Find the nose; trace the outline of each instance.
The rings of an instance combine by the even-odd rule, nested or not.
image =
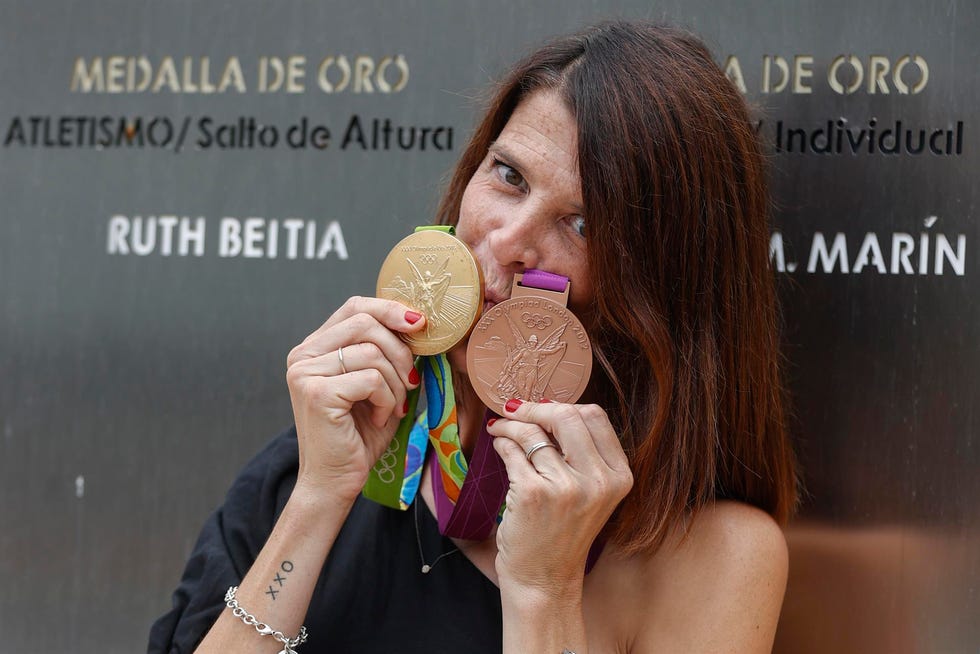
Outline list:
[[[542,236],[541,225],[531,211],[516,211],[504,217],[489,233],[488,238],[491,252],[497,264],[510,272],[521,272],[525,269],[538,267],[540,260],[540,243]]]

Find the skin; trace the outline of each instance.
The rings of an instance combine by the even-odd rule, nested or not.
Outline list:
[[[633,484],[628,462],[604,410],[595,404],[524,403],[488,428],[511,479],[506,511],[495,535],[483,542],[457,542],[464,554],[500,588],[504,623],[504,652],[694,652],[770,652],[786,581],[787,553],[782,531],[764,512],[733,502],[717,503],[680,526],[655,553],[627,556],[609,544],[591,575],[583,576],[589,545]],[[373,298],[352,298],[288,355],[287,376],[299,438],[300,467],[296,486],[264,549],[239,587],[239,602],[260,618],[291,636],[298,631],[321,567],[369,471],[386,446],[400,420],[407,391],[415,386],[411,353],[396,334],[424,330],[425,318],[414,320],[402,304]],[[592,299],[578,169],[575,120],[555,93],[541,90],[520,103],[465,190],[456,234],[470,245],[484,271],[488,307],[509,297],[513,275],[533,266],[570,277],[572,310],[584,311]],[[272,639],[259,638],[225,610],[201,645],[199,652],[278,652]],[[464,450],[471,448],[485,408],[466,381],[465,344],[448,353],[457,383],[459,423]],[[265,591],[287,559],[292,565],[289,582],[273,600]],[[561,449],[542,448],[527,462],[524,452],[536,443],[552,439]],[[420,492],[431,510],[435,505],[427,475]],[[343,346],[346,374],[341,370],[337,350]]]

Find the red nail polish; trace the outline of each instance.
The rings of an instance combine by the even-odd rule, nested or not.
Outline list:
[[[507,401],[505,405],[505,410],[509,412],[514,412],[524,403],[520,400],[515,398]]]
[[[410,383],[414,385],[419,384],[420,380],[420,376],[416,368],[412,368],[410,372],[408,377]]]
[[[414,311],[408,310],[405,314],[405,319],[408,323],[413,324],[417,323],[422,317],[422,314]]]
[[[409,410],[409,403],[408,399],[406,399],[403,405],[403,413],[407,415]]]
[[[497,418],[491,418],[487,421],[486,426],[489,427],[491,426],[496,422]]]
[[[552,403],[552,401],[550,399],[546,398],[542,398],[540,401],[540,403]]]

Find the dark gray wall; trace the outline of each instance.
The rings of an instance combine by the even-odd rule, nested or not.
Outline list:
[[[0,371],[0,547],[2,652],[131,652],[142,648],[151,619],[164,611],[198,529],[242,464],[291,418],[283,377],[285,354],[351,293],[371,293],[379,263],[392,242],[431,216],[441,185],[467,136],[485,84],[519,53],[543,38],[607,16],[666,18],[702,33],[724,65],[733,54],[771,149],[777,213],[774,249],[785,307],[788,369],[795,401],[794,430],[808,486],[800,517],[789,530],[793,568],[776,649],[787,652],[967,652],[980,648],[980,535],[977,417],[980,311],[976,287],[978,137],[980,8],[967,2],[564,2],[559,10],[546,3],[416,2],[5,2],[0,3]],[[323,91],[316,81],[320,61],[334,56],[327,81],[340,83],[339,56],[375,67],[400,55],[409,74],[403,88],[384,94],[379,87]],[[375,150],[341,142],[354,115],[370,140],[371,120],[438,129],[443,149]],[[221,224],[226,216],[279,230],[276,257],[221,256]],[[128,58],[111,77],[110,57],[146,58],[157,76],[166,56],[174,59],[182,92],[127,90]],[[276,147],[223,147],[207,143],[201,125],[237,124],[240,117],[279,130]],[[305,57],[296,93],[259,91],[259,58]],[[937,137],[934,151],[882,153],[879,137],[898,121],[917,146],[919,130],[950,130]],[[208,57],[214,86],[231,56],[240,62],[245,92],[201,93],[201,57]],[[284,145],[287,130],[303,118],[332,132],[326,149]],[[838,92],[827,78],[840,55],[859,59],[864,80],[854,93]],[[305,257],[306,221],[314,222],[316,247],[332,222],[342,235],[346,258],[334,238],[323,258]],[[71,86],[78,57],[90,75],[97,56],[105,67],[102,91]],[[156,244],[144,257],[132,251],[137,218],[156,220]],[[168,256],[165,215],[204,223],[203,253],[193,251],[201,237],[175,226]],[[823,243],[846,245],[847,272],[810,255]],[[829,120],[836,149],[837,120],[847,120],[840,152],[819,153]],[[778,57],[810,74],[779,89]],[[107,118],[113,136],[93,145],[87,120]],[[296,258],[288,258],[289,218],[303,220]],[[845,87],[856,81],[854,66],[846,61],[829,77]],[[191,57],[193,93],[182,80],[184,57]],[[402,79],[395,64],[384,69],[389,86]],[[905,55],[922,57],[904,66],[896,84],[893,72]],[[879,85],[868,87],[884,61],[890,70]],[[248,248],[268,253],[268,234]],[[867,151],[871,119],[875,121],[875,151]],[[178,255],[182,232],[190,253]]]

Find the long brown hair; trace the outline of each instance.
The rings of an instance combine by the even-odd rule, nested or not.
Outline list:
[[[595,307],[590,333],[601,372],[595,386],[629,457],[635,484],[606,529],[606,535],[628,552],[648,551],[661,544],[671,527],[717,498],[732,498],[756,505],[784,524],[796,503],[795,459],[785,431],[778,316],[773,275],[768,263],[769,201],[762,152],[742,98],[697,38],[681,30],[651,24],[618,22],[603,24],[547,44],[518,64],[500,85],[455,170],[437,215],[443,224],[456,223],[464,189],[519,102],[537,89],[557,89],[578,122],[578,151]]]

